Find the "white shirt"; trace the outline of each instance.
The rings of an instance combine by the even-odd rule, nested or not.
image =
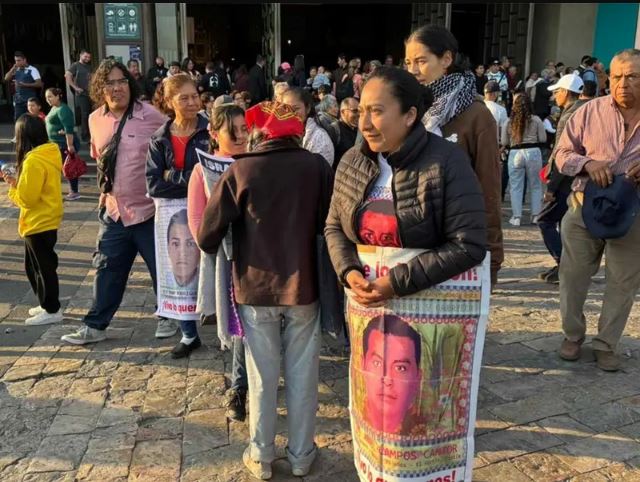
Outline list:
[[[492,114],[496,122],[497,126],[497,133],[498,139],[503,125],[508,121],[508,117],[506,109],[502,106],[494,101],[484,100],[485,104]]]
[[[382,154],[383,153],[378,153],[378,165],[380,169],[380,174],[376,180],[374,186],[385,189],[391,190],[391,184],[393,173],[392,168]]]

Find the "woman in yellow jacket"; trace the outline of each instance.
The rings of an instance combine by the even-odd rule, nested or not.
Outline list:
[[[58,146],[49,140],[44,122],[39,118],[24,114],[17,121],[15,127],[16,138],[17,178],[6,174],[2,176],[10,186],[8,196],[20,208],[19,221],[19,233],[25,243],[25,269],[32,288],[39,300],[39,306],[28,310],[31,317],[26,320],[26,325],[44,325],[62,321],[63,317],[59,300],[59,285],[57,273],[58,259],[54,249],[57,239],[57,231],[63,215],[61,182],[62,160]]]

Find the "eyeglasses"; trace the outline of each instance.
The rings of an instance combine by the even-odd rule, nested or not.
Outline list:
[[[109,80],[105,81],[105,88],[109,90],[113,90],[116,86],[119,86],[124,87],[124,86],[129,84],[129,82],[127,78],[119,78],[121,79],[117,79]]]

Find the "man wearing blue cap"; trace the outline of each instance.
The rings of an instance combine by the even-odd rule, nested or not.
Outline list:
[[[577,110],[568,122],[558,143],[555,160],[560,172],[569,176],[576,176],[568,202],[570,207],[562,222],[561,232],[563,249],[560,264],[560,307],[565,338],[560,349],[560,356],[567,360],[578,360],[586,331],[586,321],[583,310],[592,277],[599,269],[602,256],[606,252],[606,284],[597,335],[593,337],[592,345],[598,367],[606,371],[617,371],[620,367],[620,360],[614,352],[623,332],[640,284],[640,222],[638,218],[638,197],[637,184],[640,180],[640,50],[628,49],[617,53],[610,65],[610,95],[594,99]]]

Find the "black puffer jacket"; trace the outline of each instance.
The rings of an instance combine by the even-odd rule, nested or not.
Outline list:
[[[429,249],[406,264],[398,265],[390,271],[390,281],[397,296],[405,296],[442,282],[475,266],[483,260],[487,251],[485,210],[483,196],[467,155],[455,144],[427,132],[421,125],[410,132],[401,149],[386,159],[393,170],[392,190],[402,247]],[[326,224],[325,235],[333,265],[342,282],[346,284],[345,276],[352,268],[364,272],[356,252],[356,244],[361,243],[357,236],[356,215],[365,200],[368,189],[380,173],[376,153],[371,152],[365,141],[360,148],[354,147],[343,156],[336,173],[333,196]]]

